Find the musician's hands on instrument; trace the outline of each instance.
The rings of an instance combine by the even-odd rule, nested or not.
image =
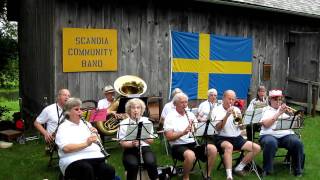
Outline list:
[[[287,111],[287,107],[286,104],[283,103],[280,107],[279,109],[279,113],[281,113],[281,114]]]
[[[189,133],[190,132],[192,132],[192,120],[189,120],[189,125],[184,129],[186,130],[182,131],[182,135],[185,135]]]
[[[54,141],[54,137],[51,133],[47,132],[46,132],[44,136],[46,143],[50,143]]]
[[[89,147],[92,143],[93,143],[97,141],[97,136],[93,134],[94,135],[92,135],[88,137],[86,142]]]
[[[234,109],[234,107],[230,105],[230,106],[227,110],[226,117],[229,117],[232,113],[233,115]]]
[[[93,133],[98,133],[98,130],[94,127],[90,127],[90,131]]]

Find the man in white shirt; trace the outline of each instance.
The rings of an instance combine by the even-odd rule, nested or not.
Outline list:
[[[289,118],[289,115],[285,113],[292,113],[288,108],[285,104],[282,104],[282,90],[271,90],[269,93],[269,97],[270,105],[264,108],[261,120],[262,127],[260,133],[260,142],[263,147],[263,163],[264,175],[272,174],[273,168],[273,159],[275,156],[278,147],[282,147],[288,149],[292,158],[294,171],[294,176],[302,176],[302,172],[304,161],[304,150],[303,145],[300,139],[294,133],[292,129],[284,130],[274,130],[279,119],[284,119]]]
[[[171,102],[166,103],[162,111],[161,116],[162,121],[160,122],[164,122],[163,121],[167,115],[171,110],[175,110],[175,105],[174,107],[173,101],[169,101]],[[184,92],[181,89],[177,88],[175,88],[172,92],[171,96],[172,98],[178,93]]]
[[[192,136],[193,123],[197,121],[193,113],[185,110],[188,105],[188,99],[187,95],[181,92],[175,95],[172,101],[175,106],[175,110],[170,111],[166,117],[164,123],[164,127],[165,135],[171,146],[172,157],[179,160],[183,161],[183,180],[189,180],[189,174],[197,157],[199,159],[203,161],[208,161],[208,172],[206,172],[206,179],[210,180],[211,171],[217,154],[217,150],[215,146],[211,144],[207,144],[207,157],[205,154],[206,150],[204,145],[198,146],[195,140]]]
[[[98,104],[97,109],[107,109],[111,104],[114,100],[115,91],[113,87],[111,85],[107,85],[106,87],[105,85],[104,92],[105,98],[98,101]]]
[[[232,90],[226,90],[223,95],[223,103],[215,108],[212,113],[212,119],[215,119],[216,129],[218,131],[218,135],[216,137],[216,145],[219,151],[223,153],[224,164],[226,169],[227,176],[227,180],[233,180],[232,171],[232,154],[233,150],[244,150],[249,151],[242,160],[237,166],[234,170],[238,175],[245,175],[243,170],[246,165],[259,153],[261,149],[259,145],[250,141],[246,141],[241,135],[240,127],[234,123],[235,116],[241,116],[241,112],[239,108],[233,106],[236,99],[236,93]]]
[[[47,144],[48,144],[54,141],[54,133],[56,130],[58,125],[59,119],[60,121],[63,117],[63,108],[65,103],[70,97],[70,93],[68,89],[60,89],[58,93],[57,100],[57,102],[50,105],[44,108],[40,114],[36,119],[34,123],[35,128],[43,135]],[[43,126],[43,124],[46,124],[46,130]]]
[[[208,99],[200,104],[198,109],[198,113],[197,118],[199,121],[206,121],[208,117],[208,116],[217,105],[217,90],[213,88],[208,90]]]

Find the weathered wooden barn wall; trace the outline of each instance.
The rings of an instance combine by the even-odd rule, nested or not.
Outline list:
[[[21,6],[27,10],[20,10],[30,17],[19,21],[19,31],[22,53],[23,64],[22,68],[23,74],[30,73],[31,76],[23,78],[22,92],[29,97],[33,94],[38,105],[42,102],[43,96],[48,95],[53,102],[55,93],[60,87],[66,87],[70,89],[72,94],[83,99],[98,99],[102,97],[101,90],[106,84],[112,84],[117,77],[128,74],[136,75],[145,80],[148,86],[146,96],[162,94],[166,101],[169,90],[170,68],[170,42],[169,38],[170,30],[179,31],[210,33],[222,35],[252,37],[254,42],[253,75],[250,93],[254,94],[259,81],[258,72],[258,60],[263,62],[272,64],[271,81],[261,81],[269,88],[284,88],[286,80],[287,60],[287,43],[290,30],[301,31],[319,31],[319,20],[265,11],[200,2],[188,1],[178,5],[171,5],[169,1],[104,1],[100,0],[96,1],[57,0],[50,3],[33,0],[24,0]],[[62,31],[64,27],[118,29],[118,72],[96,72],[62,73]],[[48,12],[43,14],[44,9]]]
[[[19,56],[20,58],[20,95],[23,99],[23,104],[29,112],[38,113],[42,108],[44,101],[43,102],[44,97],[48,97],[51,103],[54,101],[55,91],[55,84],[53,83],[55,78],[54,69],[55,65],[54,56],[53,38],[54,22],[54,13],[53,9],[54,1],[48,0],[28,0],[24,1],[20,1],[18,27]]]

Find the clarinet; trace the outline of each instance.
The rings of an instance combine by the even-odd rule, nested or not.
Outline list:
[[[200,146],[194,134],[194,125],[193,121],[191,122],[190,121],[187,111],[184,109],[188,122],[192,124],[191,125],[192,129],[191,127],[191,132],[196,144],[196,147]]]
[[[87,124],[86,120],[84,118],[80,117],[83,122],[87,127],[88,129],[91,133],[96,135],[98,139],[94,143],[98,145],[100,149],[102,154],[107,158],[111,155],[107,152],[102,144],[98,133],[94,132],[91,131],[89,126]]]

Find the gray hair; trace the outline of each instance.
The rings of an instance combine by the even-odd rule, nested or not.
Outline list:
[[[234,94],[235,98],[236,96],[236,95],[235,91],[231,90],[226,90],[225,92],[224,90],[223,98],[228,94]]]
[[[134,99],[131,99],[126,103],[125,108],[126,113],[130,115],[131,111],[131,107],[134,105],[139,105],[141,108],[141,114],[139,115],[143,115],[144,111],[145,111],[146,107],[145,103],[140,99],[136,98],[132,98]]]
[[[212,88],[208,90],[208,97],[211,93],[215,93],[213,94],[217,95],[217,90],[213,88]]]
[[[179,101],[184,97],[185,98],[188,100],[188,97],[185,93],[181,92],[182,93],[178,93],[173,97],[172,102],[173,100],[173,104],[175,104]]]
[[[68,113],[72,110],[71,109],[77,106],[81,106],[82,104],[81,100],[78,98],[76,98],[72,97],[71,99],[70,97],[64,105],[64,108],[65,114],[70,114]]]
[[[176,94],[184,92],[179,88],[176,88],[172,91],[171,95],[172,99]]]

